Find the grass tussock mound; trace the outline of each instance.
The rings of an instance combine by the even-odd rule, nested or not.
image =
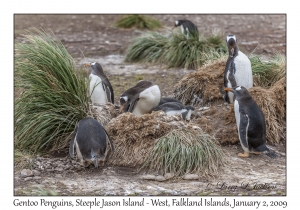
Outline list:
[[[254,86],[269,87],[273,86],[276,82],[280,80],[286,76],[286,60],[285,56],[281,54],[277,54],[269,59],[268,61],[264,61],[258,56],[250,56],[251,66],[252,64],[253,78]]]
[[[161,171],[165,174],[168,173],[172,173],[176,176],[181,176],[189,173],[207,175],[218,174],[219,168],[225,164],[226,160],[226,156],[223,152],[218,142],[214,138],[209,135],[204,133],[200,130],[177,129],[171,131],[159,139],[148,156],[143,167],[149,168],[150,170]]]
[[[142,62],[161,63],[167,65],[168,68],[177,67],[181,68],[196,69],[202,66],[207,60],[216,59],[220,57],[226,53],[227,49],[226,44],[220,34],[215,33],[208,37],[196,34],[187,36],[181,33],[175,33],[168,36],[165,36],[156,32],[151,32],[153,33],[148,33],[134,39],[132,44],[128,47],[125,59],[126,62]]]
[[[185,76],[180,80],[178,84],[176,84],[173,93],[174,97],[181,101],[185,104],[190,104],[194,106],[207,104],[208,103],[219,99],[223,100],[222,96],[219,89],[223,87],[224,81],[223,77],[225,65],[228,57],[224,56],[217,60],[208,62],[196,72],[191,73]]]
[[[167,134],[174,129],[185,128],[188,130],[201,130],[198,126],[192,123],[187,123],[182,120],[181,116],[167,116],[162,110],[157,112],[153,112],[150,114],[146,114],[138,117],[131,113],[126,113],[122,114],[115,118],[110,121],[105,128],[113,142],[115,147],[115,152],[112,154],[108,152],[109,158],[107,159],[110,164],[122,166],[136,167],[141,167],[145,162],[147,158],[159,140],[158,139]]]
[[[134,15],[126,15],[121,17],[115,24],[116,27],[123,28],[130,28],[134,27],[140,29],[151,29],[149,30],[160,28],[162,27],[162,24],[157,20],[151,17],[144,15],[132,14]]]
[[[37,29],[24,35],[25,42],[16,44],[15,49],[16,54],[15,63],[15,87],[23,92],[15,99],[15,144],[18,149],[23,150],[30,150],[30,152],[50,152],[57,149],[65,147],[69,143],[70,135],[73,131],[77,122],[85,117],[94,115],[100,122],[105,123],[109,120],[109,116],[103,107],[101,113],[97,112],[97,108],[90,105],[90,98],[88,92],[88,82],[84,76],[75,72],[74,61],[60,41],[51,33],[37,30]],[[100,116],[103,112],[104,116]]]

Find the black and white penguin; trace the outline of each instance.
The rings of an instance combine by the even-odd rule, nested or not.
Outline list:
[[[149,81],[141,80],[133,87],[125,91],[120,97],[120,103],[121,107],[119,113],[126,112],[131,112],[136,115],[139,116],[149,113],[155,108],[157,107],[161,99],[161,93],[159,87],[153,83]]]
[[[166,102],[168,103],[164,103],[154,109],[153,111],[158,111],[162,110],[163,111],[168,115],[170,116],[180,114],[184,120],[190,120],[190,118],[195,109],[191,106],[185,106],[180,102]]]
[[[114,104],[114,93],[113,89],[100,64],[96,62],[92,62],[94,63],[86,64],[86,66],[91,66],[92,71],[89,77],[90,79],[90,85],[89,90],[91,97],[92,103],[105,104],[109,102],[113,104]]]
[[[79,121],[76,126],[71,140],[70,145],[69,152],[71,157],[74,157],[74,146],[76,147],[76,151],[77,155],[80,160],[81,164],[86,167],[93,163],[95,167],[98,167],[99,162],[102,161],[104,162],[105,157],[106,145],[107,144],[106,139],[109,140],[112,152],[114,152],[114,148],[112,143],[108,135],[102,125],[96,120],[92,118],[87,117]]]
[[[168,97],[162,97],[160,101],[158,106],[159,106],[165,103],[172,102],[183,103],[181,101],[174,98]]]
[[[274,152],[270,151],[266,144],[266,124],[263,112],[261,110],[258,105],[251,96],[247,89],[242,86],[238,86],[233,88],[224,88],[225,91],[230,91],[235,95],[234,108],[235,115],[239,138],[242,147],[245,153],[239,153],[238,156],[243,157],[249,157],[249,153],[259,154],[262,152],[269,156],[273,158],[278,157]]]
[[[237,44],[237,40],[235,35],[228,35],[226,38],[229,54],[224,72],[224,87],[226,88],[230,88],[238,86],[243,86],[248,89],[252,87],[253,87],[253,79],[252,72],[251,63],[248,57],[238,49]],[[223,96],[225,101],[228,103],[233,103],[234,99],[234,95],[230,92],[225,92]]]
[[[188,20],[177,20],[176,19],[175,24],[172,30],[177,27],[180,26],[181,28],[182,33],[186,35],[190,34],[199,35],[198,29],[197,28],[195,24]]]

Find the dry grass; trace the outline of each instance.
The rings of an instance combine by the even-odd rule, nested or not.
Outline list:
[[[105,128],[114,144],[115,148],[115,151],[113,155],[109,153],[109,163],[114,165],[134,167],[135,166],[139,166],[143,164],[147,156],[155,144],[158,139],[166,134],[173,129],[176,129],[180,127],[187,127],[190,129],[201,129],[194,124],[190,123],[186,123],[182,120],[181,116],[167,116],[162,110],[157,112],[153,112],[150,114],[146,114],[141,116],[137,116],[131,113],[126,113],[122,114],[115,118],[110,121]]]
[[[203,175],[214,175],[218,174],[220,167],[225,165],[226,161],[226,156],[223,152],[218,142],[211,136],[205,133],[201,130],[190,130],[181,128],[179,129],[171,130],[169,133],[159,139],[148,156],[142,168],[148,168],[151,170],[160,171],[164,173],[171,173],[177,176],[182,176],[189,173]]]
[[[224,80],[223,76],[227,58],[228,57],[224,56],[220,58],[220,59],[208,62],[196,72],[187,75],[180,80],[178,84],[176,84],[173,93],[174,97],[180,100],[185,104],[190,104],[194,106],[200,105],[204,105],[215,100],[219,99],[223,99],[221,94],[219,88],[223,87]]]

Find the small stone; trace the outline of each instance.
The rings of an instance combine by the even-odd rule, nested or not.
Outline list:
[[[199,179],[199,176],[196,174],[188,174],[184,175],[183,179],[188,180],[194,180]]]
[[[33,178],[34,180],[38,180],[42,178],[39,176],[34,176]]]
[[[163,181],[166,181],[166,178],[164,176],[160,175],[156,176],[155,179],[157,181],[161,181],[159,182]]]
[[[174,173],[167,173],[164,175],[165,179],[170,179],[174,177]]]
[[[142,179],[149,180],[155,180],[156,178],[156,176],[151,174],[146,174],[148,175],[144,175],[143,174]]]
[[[28,181],[33,179],[33,177],[26,177],[24,180],[24,181]]]
[[[34,170],[32,171],[34,176],[38,176],[42,173],[36,170]]]
[[[58,167],[54,169],[56,170],[55,171],[61,172],[65,169]]]
[[[33,172],[29,169],[23,169],[21,172],[21,177],[27,177],[34,176]]]

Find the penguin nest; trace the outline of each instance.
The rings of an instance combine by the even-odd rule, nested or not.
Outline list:
[[[118,114],[115,107],[112,103],[102,104],[104,105],[95,103],[94,104],[90,104],[90,114],[93,118],[98,120],[101,124],[103,126],[105,126],[111,119],[116,117]]]
[[[285,139],[285,135],[286,113],[286,78],[282,78],[277,82],[270,88],[266,89],[259,87],[254,87],[249,89],[250,94],[257,103],[263,112],[265,117],[267,130],[267,140],[273,143],[279,143],[280,139]]]
[[[196,72],[187,75],[180,80],[178,84],[175,85],[175,89],[173,93],[174,97],[180,100],[185,104],[189,104],[195,106],[200,105],[204,105],[215,100],[219,99],[223,100],[222,96],[220,92],[219,88],[223,88],[224,80],[224,69],[226,65],[227,57],[225,56],[217,60],[208,62]]]
[[[162,110],[157,112],[153,112],[150,114],[146,114],[141,116],[137,116],[131,113],[126,113],[122,114],[115,118],[110,121],[105,128],[111,139],[114,145],[115,149],[114,153],[109,152],[107,160],[109,164],[133,167],[142,165],[145,161],[150,152],[153,148],[159,138],[165,135],[170,131],[178,128],[185,127],[191,130],[200,128],[190,123],[185,123],[179,115],[173,116],[167,116]]]

